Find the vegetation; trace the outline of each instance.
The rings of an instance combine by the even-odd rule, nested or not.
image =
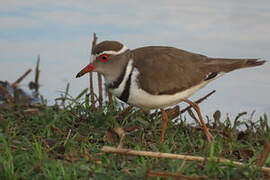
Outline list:
[[[163,145],[159,143],[162,121],[158,112],[147,116],[137,109],[133,109],[125,115],[121,114],[122,110],[119,105],[107,105],[94,109],[89,107],[88,95],[83,102],[65,96],[66,102],[61,105],[48,106],[45,101],[37,106],[21,103],[12,103],[0,109],[0,179],[8,179],[12,180],[19,179],[148,179],[177,178],[188,179],[265,179],[270,178],[269,173],[263,171],[255,164],[259,162],[264,150],[265,144],[269,143],[270,133],[266,115],[261,116],[259,121],[246,116],[239,116],[233,120],[228,117],[224,120],[220,120],[220,116],[217,111],[213,117],[208,117],[208,126],[215,138],[212,144],[208,148],[204,135],[199,126],[186,123],[189,116],[179,115],[177,124],[171,121],[168,124],[165,141]],[[184,154],[205,157],[211,157],[209,161],[200,162],[137,156],[129,156],[105,153],[100,150],[104,145],[117,147],[122,136],[118,131],[126,133],[123,142],[123,148],[138,150]],[[222,157],[230,160],[243,162],[245,166],[237,166],[232,163],[215,163],[215,157]],[[270,168],[270,156],[262,164]]]

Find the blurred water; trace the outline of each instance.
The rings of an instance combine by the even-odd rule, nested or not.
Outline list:
[[[111,2],[105,1],[54,1],[48,2],[38,1],[32,2],[15,0],[11,2],[2,3],[0,7],[0,80],[13,82],[29,68],[35,66],[37,54],[41,54],[41,62],[40,67],[41,71],[40,80],[41,86],[40,91],[48,99],[50,104],[54,104],[54,99],[59,96],[60,92],[65,90],[66,84],[70,82],[70,95],[75,96],[89,84],[87,76],[79,79],[74,79],[77,72],[88,63],[93,32],[97,33],[98,41],[107,40],[117,40],[122,42],[131,49],[149,45],[158,45],[171,46],[214,57],[239,58],[259,58],[270,60],[269,48],[270,40],[270,19],[270,1],[264,0],[259,3],[255,1],[214,1],[208,0],[204,1],[174,0],[166,2],[158,0],[154,3],[148,0],[143,3],[135,1],[115,1]],[[232,117],[243,111],[251,112],[255,110],[258,116],[264,113],[270,114],[270,65],[269,61],[264,66],[236,71],[216,80],[190,98],[195,100],[214,89],[218,91],[206,101],[200,104],[203,114],[211,115],[219,108],[223,114],[229,113]],[[19,86],[26,87],[28,82],[34,78],[33,72]]]

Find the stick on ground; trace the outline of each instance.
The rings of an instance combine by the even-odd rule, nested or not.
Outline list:
[[[213,160],[208,157],[204,157],[187,155],[176,154],[166,153],[157,152],[145,151],[140,151],[128,149],[121,149],[113,147],[105,146],[103,146],[102,149],[103,152],[108,153],[114,153],[126,155],[131,155],[144,156],[160,158],[166,158],[183,160],[190,161],[197,161],[201,162],[207,160]],[[234,165],[243,166],[244,164],[240,162],[233,161],[223,158],[216,158],[215,161],[219,163],[233,163]],[[260,167],[262,171],[266,172],[270,174],[270,168],[268,167]]]
[[[149,170],[148,169],[146,176],[149,177],[159,177],[170,178],[181,179],[190,180],[194,180],[209,179],[207,176],[197,176],[199,177],[193,176],[188,176],[180,174],[165,172],[160,172]]]

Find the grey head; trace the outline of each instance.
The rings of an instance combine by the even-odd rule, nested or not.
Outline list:
[[[92,56],[90,64],[83,69],[78,73],[76,77],[79,77],[83,75],[88,72],[96,72],[101,73],[104,77],[106,81],[106,84],[115,81],[121,74],[125,69],[128,62],[131,57],[131,53],[129,49],[121,43],[116,41],[103,41],[95,46],[93,49]]]

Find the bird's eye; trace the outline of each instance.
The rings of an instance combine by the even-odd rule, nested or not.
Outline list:
[[[99,60],[102,62],[107,62],[109,59],[109,55],[105,54],[103,54],[99,56]]]

